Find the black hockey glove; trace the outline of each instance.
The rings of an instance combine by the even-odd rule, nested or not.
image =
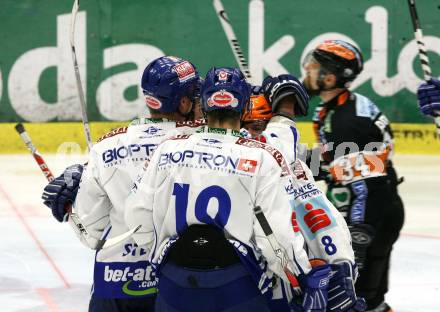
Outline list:
[[[262,91],[265,95],[266,99],[271,105],[274,112],[276,107],[282,99],[290,95],[294,95],[297,101],[297,103],[294,108],[295,116],[306,116],[307,114],[309,103],[309,97],[305,88],[301,82],[297,78],[292,75],[288,74],[284,74],[276,77],[269,76],[265,78],[262,84]]]
[[[55,219],[60,222],[67,221],[68,213],[71,204],[75,201],[79,186],[83,170],[83,165],[77,164],[69,167],[58,177],[49,183],[44,189],[42,196],[45,205],[50,208]]]

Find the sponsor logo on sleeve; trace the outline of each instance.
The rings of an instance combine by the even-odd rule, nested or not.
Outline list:
[[[296,217],[296,212],[294,212],[296,211],[292,212],[291,218],[292,226],[294,233],[296,233],[300,231]]]
[[[366,202],[368,193],[368,189],[365,181],[361,180],[353,183],[351,185],[352,190],[354,194],[353,199],[352,205],[350,213],[350,221],[353,222],[360,222],[360,223],[364,222],[365,216]]]
[[[298,160],[296,160],[294,164],[294,174],[298,180],[299,179],[308,180],[306,173],[300,161]]]
[[[305,208],[308,212],[304,217],[304,221],[310,230],[313,234],[317,232],[317,231],[330,225],[331,221],[326,212],[324,209],[316,207],[309,203],[305,204]]]
[[[315,184],[310,182],[305,184],[298,187],[294,187],[292,183],[284,187],[286,191],[289,195],[293,195],[295,200],[298,199],[302,201],[320,196],[322,193],[316,186]]]
[[[308,239],[313,240],[317,235],[330,229],[336,226],[336,222],[333,217],[329,207],[326,204],[323,197],[321,196],[310,200],[302,204],[295,206],[296,218],[303,233]]]

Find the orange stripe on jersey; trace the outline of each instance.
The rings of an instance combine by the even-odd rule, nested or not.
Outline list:
[[[338,96],[337,103],[338,106],[342,105],[346,103],[349,95],[349,93],[350,92],[346,91],[344,92]]]
[[[346,155],[338,158],[331,163],[329,170],[334,180],[335,181],[344,184],[350,183],[354,181],[386,175],[386,167],[385,165],[391,149],[386,148],[386,150],[379,152],[359,152]]]

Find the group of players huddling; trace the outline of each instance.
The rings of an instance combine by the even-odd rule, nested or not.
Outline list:
[[[362,56],[358,49],[347,42],[332,40],[322,43],[311,52],[305,63],[306,77],[303,83],[290,74],[266,78],[260,86],[251,86],[238,68],[211,68],[203,79],[192,62],[167,55],[152,61],[144,70],[141,83],[146,105],[146,117],[136,118],[127,126],[112,131],[102,137],[91,149],[87,164],[70,166],[44,189],[43,200],[59,222],[68,220],[70,204],[84,224],[87,234],[75,228],[76,234],[87,247],[98,250],[99,240],[115,237],[141,225],[140,230],[120,244],[96,251],[93,287],[88,311],[366,311],[393,311],[385,302],[390,254],[403,223],[403,206],[397,191],[398,179],[391,162],[393,142],[388,120],[368,98],[348,90],[350,84],[362,70]],[[322,143],[317,176],[328,183],[327,196],[319,190],[309,167],[314,155],[299,145],[300,135],[293,119],[307,114],[309,98],[318,94],[323,101],[315,111],[314,124],[318,141]],[[439,107],[438,80],[422,85],[419,95],[421,105],[433,115]],[[337,148],[347,142],[354,144],[354,148]]]

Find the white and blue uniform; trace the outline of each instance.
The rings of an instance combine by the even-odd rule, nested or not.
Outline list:
[[[140,118],[135,120],[127,127],[123,127],[112,131],[101,138],[92,148],[87,167],[83,174],[79,191],[74,204],[74,210],[82,220],[89,233],[89,238],[79,235],[82,242],[90,248],[96,248],[97,241],[102,238],[112,238],[129,230],[124,220],[124,202],[143,164],[150,159],[158,145],[164,140],[177,133],[191,133],[204,122],[194,122],[180,123],[159,119]],[[101,298],[135,298],[154,295],[156,291],[157,279],[147,259],[149,251],[145,246],[138,245],[133,239],[128,239],[119,245],[97,251],[95,260],[93,296]]]
[[[262,256],[267,264],[256,277],[257,272],[252,272],[262,293],[267,292],[267,282],[274,273],[287,282],[286,277],[280,262],[274,252],[255,217],[254,206],[260,206],[273,230],[276,238],[288,257],[290,270],[297,275],[309,273],[310,265],[304,249],[303,235],[292,226],[293,207],[303,203],[302,197],[293,198],[291,193],[301,187],[293,176],[282,154],[276,149],[266,144],[239,137],[229,130],[227,135],[221,133],[224,129],[209,129],[205,132],[188,136],[180,136],[161,144],[148,165],[142,180],[136,184],[131,195],[127,198],[125,213],[126,221],[130,228],[136,227],[141,221],[142,228],[133,236],[138,244],[145,244],[151,249],[150,258],[154,265],[159,267],[171,246],[185,229],[194,224],[209,224],[222,229],[241,258],[252,257],[258,259]]]
[[[285,156],[289,164],[293,164],[294,161],[298,158],[300,135],[295,122],[290,118],[280,115],[274,115],[270,120],[266,128],[263,132],[263,135],[266,139],[268,143],[277,147]],[[282,142],[282,144],[276,143],[278,142]]]
[[[341,214],[320,190],[316,185],[311,170],[307,167],[305,163],[298,159],[298,152],[301,147],[299,144],[300,136],[295,123],[292,119],[282,116],[277,115],[272,118],[263,134],[266,139],[267,143],[279,149],[283,154],[297,178],[299,185],[297,189],[292,190],[292,195],[295,200],[301,199],[301,204],[295,206],[295,210],[298,224],[298,228],[304,236],[309,254],[309,258],[319,258],[325,260],[329,263],[334,263],[343,260],[347,260],[354,264],[354,255],[351,244],[351,238],[349,230],[345,221]],[[312,205],[314,209],[309,210],[307,205]]]

